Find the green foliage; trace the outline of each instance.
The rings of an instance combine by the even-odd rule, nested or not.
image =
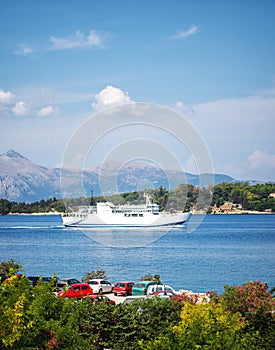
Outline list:
[[[218,207],[226,202],[231,202],[242,207],[242,209],[246,210],[250,210],[263,211],[267,209],[271,209],[275,213],[275,198],[269,195],[275,192],[275,184],[268,183],[264,184],[259,184],[251,186],[246,182],[243,183],[240,182],[236,183],[224,183],[214,186],[214,189],[212,201],[212,205],[216,205]]]
[[[193,207],[197,210],[209,211],[209,204],[219,207],[226,202],[231,202],[236,205],[240,205],[244,210],[252,210],[263,211],[270,208],[275,213],[275,198],[269,195],[275,192],[275,184],[268,183],[251,186],[246,182],[238,182],[236,183],[224,183],[206,188],[201,188],[188,184],[181,184],[174,190],[167,191],[167,189],[161,186],[157,189],[153,190],[147,190],[148,194],[152,196],[153,200],[160,205],[160,210],[175,211],[190,211]],[[80,197],[82,198],[74,198],[66,199],[66,208],[63,201],[55,198],[32,203],[24,203],[10,202],[5,199],[0,199],[0,214],[5,215],[9,213],[17,213],[52,212],[52,211],[63,212],[67,209],[74,210],[81,205],[89,205],[90,201],[89,198]],[[117,194],[106,198],[99,196],[93,198],[95,203],[101,201],[106,201],[106,199],[116,205],[121,204],[139,204],[144,202],[143,191],[129,193]]]
[[[39,201],[31,203],[20,202],[22,203],[12,202],[7,201],[9,200],[4,199],[0,199],[0,215],[6,215],[10,213],[25,213],[29,214],[36,213],[41,213],[48,212],[46,213],[55,212],[63,212],[65,211],[65,207],[63,201],[64,200],[59,200],[55,198],[52,199]]]
[[[113,305],[105,301],[101,303],[92,303],[89,298],[85,298],[80,301],[68,300],[57,298],[54,292],[54,275],[51,283],[47,284],[40,281],[35,287],[31,287],[29,280],[23,275],[20,280],[16,275],[12,275],[0,285],[0,349],[82,349],[101,350],[105,349],[122,350],[156,350],[192,349],[219,350],[273,350],[275,341],[274,312],[274,300],[263,282],[250,282],[242,286],[233,287],[225,286],[224,294],[218,295],[210,292],[212,302],[201,304],[194,302],[164,299],[152,298],[141,300],[136,300],[130,304],[121,304]],[[5,271],[14,266],[16,262],[12,260],[0,264]],[[96,272],[106,273],[100,269]]]
[[[91,305],[87,305],[87,300],[81,301],[83,315],[80,319],[80,331],[93,345],[92,349],[101,349],[105,348],[119,350],[134,350],[139,349],[138,342],[141,340],[149,340],[163,333],[166,334],[168,328],[176,324],[179,320],[182,304],[173,302],[169,300],[159,300],[147,299],[149,300],[136,301],[130,304],[119,304],[115,306],[105,303],[99,303]]]
[[[169,192],[164,187],[160,186],[158,189],[154,190],[153,195],[153,201],[159,205],[160,211],[162,211],[166,209],[167,204],[169,196]]]
[[[160,275],[157,274],[153,275],[150,273],[145,274],[144,276],[140,277],[140,281],[153,281],[157,284],[161,284],[162,283],[160,279]]]
[[[221,302],[225,305],[226,309],[232,312],[239,312],[248,322],[249,326],[254,329],[259,330],[270,327],[275,326],[275,320],[274,316],[275,308],[275,301],[271,294],[268,290],[267,284],[260,281],[251,281],[253,282],[248,282],[242,286],[231,286],[225,285],[224,289],[224,293],[221,298]]]
[[[84,342],[78,332],[78,325],[74,318],[78,319],[77,312],[77,308],[74,302],[70,301],[64,302],[64,300],[57,298],[53,291],[52,284],[40,283],[36,287],[31,287],[28,279],[24,276],[19,280],[14,276],[0,285],[0,349],[25,349],[29,348],[36,349],[52,349],[56,348],[65,349],[81,349]]]
[[[19,271],[22,271],[22,265],[16,263],[14,259],[10,259],[9,261],[5,262],[1,262],[0,265],[0,274],[5,276],[9,276]]]
[[[6,199],[0,199],[0,214],[3,215],[8,215],[6,214],[10,213],[12,205],[12,202],[11,202]]]
[[[82,279],[83,282],[88,283],[89,280],[94,279],[105,279],[107,280],[108,278],[105,271],[103,269],[99,268],[99,269],[95,271],[87,272],[83,278]]]
[[[181,349],[194,350],[198,349],[211,350],[268,350],[272,350],[274,345],[274,331],[265,334],[254,331],[249,332],[245,331],[247,323],[246,319],[241,317],[241,313],[235,312],[227,311],[222,303],[211,302],[207,304],[191,304],[186,302],[181,314],[181,319],[177,326],[168,328],[167,333],[148,341],[142,339],[139,343],[143,350],[168,350]]]

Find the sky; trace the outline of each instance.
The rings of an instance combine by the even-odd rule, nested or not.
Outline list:
[[[0,154],[13,149],[40,165],[55,167],[60,165],[72,137],[87,120],[116,105],[145,103],[164,107],[179,114],[190,123],[203,140],[211,158],[215,172],[229,175],[237,179],[256,179],[262,181],[275,181],[275,4],[274,0],[244,1],[187,0],[93,1],[60,0],[56,1],[13,0],[7,1],[1,0],[0,23]],[[182,161],[186,171],[196,172],[191,149],[191,156],[185,155]],[[108,147],[115,148],[114,141],[123,142],[116,133],[111,142],[107,140],[104,145],[108,153]],[[160,143],[166,136],[153,130],[151,138]],[[170,153],[176,153],[177,144],[171,140],[170,147]],[[100,162],[100,157],[91,157],[96,162]],[[135,130],[127,136],[134,138]],[[150,129],[144,133],[149,137]]]

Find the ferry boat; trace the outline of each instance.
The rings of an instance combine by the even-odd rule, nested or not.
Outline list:
[[[140,205],[119,205],[117,206],[110,202],[99,202],[94,206],[80,206],[78,211],[64,214],[62,218],[64,226],[70,227],[87,228],[138,228],[149,227],[172,226],[176,226],[181,225],[189,219],[191,213],[161,213],[159,210],[159,204],[153,203],[150,196],[146,194],[144,194],[147,203]]]

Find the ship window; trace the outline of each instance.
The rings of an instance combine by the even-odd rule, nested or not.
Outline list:
[[[133,213],[135,214],[132,214],[133,217],[137,217],[137,214]]]
[[[143,214],[139,214],[139,217],[143,217],[144,215]]]

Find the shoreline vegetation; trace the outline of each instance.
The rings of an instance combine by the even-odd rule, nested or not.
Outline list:
[[[0,274],[6,277],[0,284],[0,349],[86,349],[100,350],[104,349],[137,350],[195,349],[252,350],[273,350],[275,338],[275,309],[274,288],[269,290],[268,285],[260,281],[250,281],[242,285],[231,286],[225,284],[223,293],[208,291],[205,298],[201,298],[185,293],[179,298],[164,299],[156,297],[137,299],[130,303],[111,304],[106,299],[102,301],[85,297],[76,302],[74,298],[61,298],[56,295],[56,280],[54,275],[50,282],[46,283],[41,280],[34,286],[30,285],[30,280],[23,274],[19,274],[23,267],[12,260],[0,263]]]
[[[275,212],[267,212],[251,211],[245,210],[247,211],[241,211],[223,212],[219,212],[215,213],[211,212],[199,211],[193,210],[195,211],[191,211],[193,216],[194,215],[205,215],[203,214],[210,215],[259,215],[270,215],[275,214]],[[25,216],[29,215],[34,216],[61,216],[63,213],[55,211],[56,212],[44,212],[24,213],[12,213],[4,214],[7,216]]]
[[[194,214],[250,214],[275,213],[275,184],[271,183],[252,185],[246,182],[238,182],[234,183],[223,183],[218,185],[205,187],[202,188],[188,184],[179,185],[176,189],[168,191],[167,189],[161,186],[157,189],[145,190],[152,198],[155,203],[159,204],[160,211],[179,212],[186,212],[190,211]],[[53,198],[39,201],[31,203],[10,201],[6,199],[0,199],[0,215],[18,215],[22,214],[45,215],[59,215],[63,213],[76,210],[78,206],[89,205],[92,199],[94,204],[101,201],[111,201],[114,205],[135,204],[139,204],[144,203],[143,195],[144,191],[116,194],[109,196],[95,196],[94,198],[88,197],[59,199]]]

